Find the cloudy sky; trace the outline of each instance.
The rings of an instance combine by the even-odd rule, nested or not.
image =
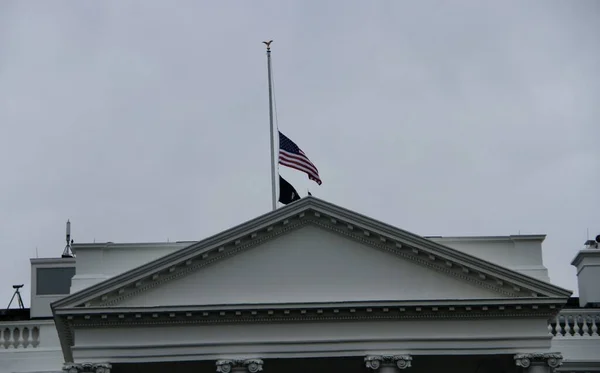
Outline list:
[[[576,291],[575,271],[569,263],[586,239],[600,233],[600,46],[600,3],[596,1],[371,1],[224,1],[25,1],[0,2],[0,248],[0,304],[9,300],[14,283],[25,283],[26,305],[29,301],[29,257],[59,257],[64,247],[64,223],[70,218],[75,242],[198,240],[271,210],[266,58],[262,40],[272,39],[278,127],[301,146],[319,169],[324,183],[319,187],[300,173],[285,168],[280,171],[304,196],[308,187],[315,196],[416,233],[426,235],[497,235],[545,233],[544,260],[554,283]]]

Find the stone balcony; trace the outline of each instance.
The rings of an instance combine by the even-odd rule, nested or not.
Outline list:
[[[26,348],[38,348],[40,341],[40,327],[37,323],[27,322],[11,322],[0,325],[0,344],[5,350],[9,349]]]
[[[53,319],[0,321],[0,372],[5,372],[36,371],[48,371],[49,366],[53,369],[62,367],[63,359],[60,343],[55,325]]]
[[[600,338],[599,332],[600,326],[600,309],[595,309],[566,309],[561,311],[555,320],[550,320],[548,327],[549,332],[555,339]]]
[[[599,333],[600,325],[600,308],[588,309],[563,309],[554,320],[550,321],[548,327],[549,332],[552,337],[551,345],[552,351],[560,351],[564,358],[564,364],[559,371],[564,372],[590,372],[596,370],[597,359],[600,349],[600,337]]]

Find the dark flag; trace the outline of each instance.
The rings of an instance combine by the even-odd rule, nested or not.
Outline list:
[[[279,133],[279,141],[280,145],[279,156],[279,164],[307,173],[309,179],[314,181],[320,186],[322,182],[319,176],[318,170],[301,149],[291,140],[280,132]]]
[[[294,187],[288,182],[279,175],[279,202],[286,205],[300,199],[300,197]]]

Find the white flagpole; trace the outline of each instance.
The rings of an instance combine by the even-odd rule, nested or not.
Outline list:
[[[273,40],[263,42],[267,48],[267,57],[268,79],[269,107],[269,116],[270,138],[270,144],[271,150],[270,154],[271,158],[271,168],[272,190],[272,209],[276,210],[277,206],[276,185],[276,175],[275,150],[274,126],[273,119],[273,107],[272,84],[271,61],[271,52],[270,45]]]

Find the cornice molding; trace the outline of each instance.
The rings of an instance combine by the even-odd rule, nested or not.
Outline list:
[[[424,306],[412,305],[399,307],[393,304],[373,306],[361,306],[345,305],[317,307],[294,307],[278,308],[274,307],[260,308],[245,307],[221,309],[217,308],[200,310],[166,309],[79,309],[75,314],[59,316],[67,322],[69,328],[90,327],[156,325],[219,324],[240,324],[287,322],[320,322],[386,320],[451,320],[493,318],[518,318],[539,317],[550,318],[557,312],[558,306],[550,304],[540,305],[488,305],[470,306],[466,305],[448,306]]]
[[[203,260],[194,264],[184,266],[158,277],[153,281],[133,287],[129,290],[120,291],[111,297],[106,297],[105,301],[96,301],[88,302],[87,307],[93,306],[108,307],[114,306],[124,300],[135,296],[148,290],[193,273],[196,271],[275,239],[289,232],[305,226],[311,225],[342,236],[364,245],[393,254],[399,257],[421,266],[459,279],[496,292],[500,295],[508,297],[518,297],[518,292],[513,288],[508,289],[502,281],[483,281],[488,279],[485,275],[474,273],[463,267],[454,266],[451,262],[445,261],[441,264],[435,263],[435,258],[430,255],[426,256],[417,249],[395,245],[390,245],[388,241],[382,241],[380,236],[378,241],[371,239],[364,232],[356,234],[354,227],[350,228],[345,224],[345,229],[336,224],[332,224],[317,217],[305,215],[289,221],[283,227],[271,229],[268,233],[248,239],[244,242],[240,240],[222,246],[214,253],[205,257],[201,256]],[[519,292],[523,293],[522,289],[517,288]]]
[[[600,249],[584,249],[579,251],[573,259],[570,264],[576,267],[579,273],[582,262],[585,258],[586,259],[597,257],[600,258]]]
[[[423,237],[375,220],[360,214],[320,200],[316,200],[318,204],[324,204],[328,207],[326,212],[329,216],[336,217],[342,220],[347,220],[354,221],[364,227],[371,230],[375,233],[383,235],[388,235],[392,237],[401,237],[407,244],[420,246],[424,250],[429,251],[440,258],[453,260],[458,262],[477,271],[489,271],[509,283],[519,287],[528,288],[532,290],[548,296],[560,296],[569,297],[573,292],[500,266],[482,259],[473,256]]]
[[[268,214],[166,256],[53,303],[53,310],[63,307],[75,307],[114,306],[122,300],[169,281],[181,277],[226,258],[249,249],[307,224],[312,224],[378,249],[393,253],[412,262],[475,284],[508,297],[533,297],[563,296],[567,298],[571,293],[565,290],[471,256],[421,237],[390,226],[317,199],[310,197]]]
[[[504,287],[504,283],[499,280],[494,283],[481,281],[487,279],[486,275],[473,273],[467,267],[462,267],[458,268],[453,262],[448,261],[444,261],[442,265],[436,263],[436,259],[435,255],[424,253],[415,248],[408,250],[401,250],[402,246],[392,245],[387,244],[387,240],[383,240],[379,237],[379,242],[369,238],[370,235],[364,235],[357,234],[352,230],[343,229],[335,225],[329,224],[321,220],[312,220],[313,224],[320,227],[348,238],[360,243],[397,256],[419,265],[464,281],[472,283],[480,287],[488,289],[509,297],[518,297],[517,289],[512,291]],[[518,291],[522,290],[519,287]]]
[[[98,304],[101,307],[108,307],[113,306],[124,300],[173,280],[189,275],[202,268],[208,266],[274,239],[292,230],[297,229],[310,223],[310,220],[300,220],[293,223],[289,223],[277,230],[272,230],[267,234],[261,236],[249,239],[247,242],[242,244],[241,240],[233,242],[232,248],[226,250],[224,245],[216,250],[216,255],[203,257],[205,255],[201,255],[202,259],[206,259],[195,264],[191,263],[182,268],[173,271],[169,270],[171,273],[158,277],[156,280],[144,285],[137,286],[131,291],[126,291],[105,301]],[[90,302],[92,305],[97,302]]]

